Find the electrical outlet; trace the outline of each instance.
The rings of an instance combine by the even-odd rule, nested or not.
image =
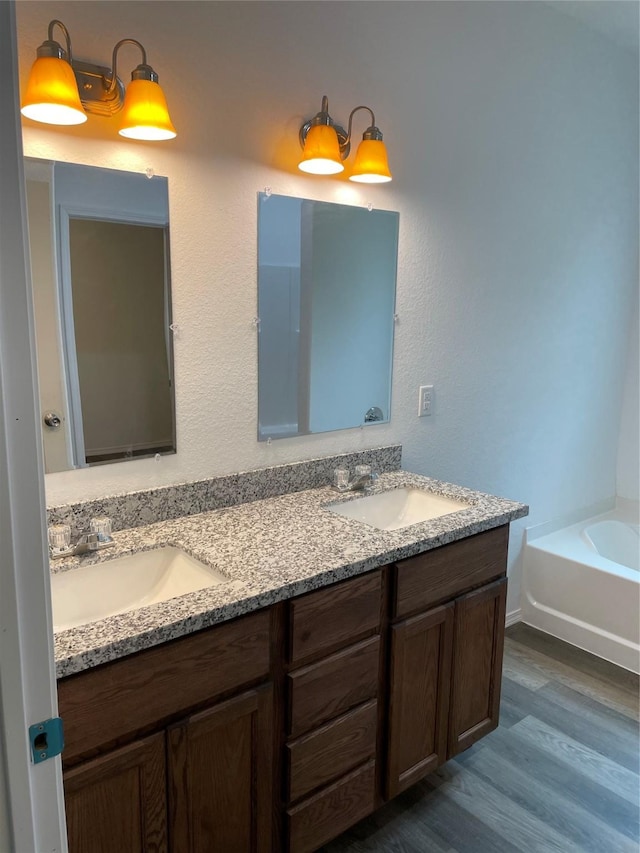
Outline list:
[[[420,417],[431,416],[432,412],[433,399],[434,389],[433,385],[424,385],[419,387],[419,399],[418,416]]]

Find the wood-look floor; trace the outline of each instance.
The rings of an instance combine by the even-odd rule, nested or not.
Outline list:
[[[526,626],[521,623],[507,630],[500,728],[324,848],[322,853],[511,853],[516,850],[531,853],[590,851],[594,853],[637,853],[639,849],[639,794],[638,677]]]

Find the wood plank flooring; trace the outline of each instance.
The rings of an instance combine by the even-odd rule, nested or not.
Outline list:
[[[638,677],[527,626],[519,624],[507,630],[505,650],[500,726],[496,731],[324,848],[321,853],[540,853],[586,851],[590,853],[639,853],[639,788]]]

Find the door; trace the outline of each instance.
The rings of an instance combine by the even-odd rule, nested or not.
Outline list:
[[[448,757],[453,757],[470,746],[498,725],[506,608],[507,579],[505,578],[461,597],[455,601],[455,615],[451,705],[448,745]]]
[[[270,684],[243,693],[186,719],[168,731],[170,850],[174,853],[210,853],[215,850],[227,853],[266,853],[271,850],[271,821],[273,794],[272,773],[272,688]]]
[[[389,738],[386,794],[389,799],[409,787],[425,775],[432,772],[446,760],[447,731],[454,607],[452,602],[391,626],[391,641]]]
[[[165,735],[161,733],[148,738],[140,740],[71,769],[64,774],[69,853],[167,853],[167,841],[165,746]]]
[[[45,524],[42,442],[39,421],[32,300],[26,245],[26,215],[21,132],[19,111],[15,3],[0,2],[0,163],[0,381],[0,601],[0,819],[0,850],[66,851],[61,764],[59,756],[36,764],[32,764],[27,733],[28,727],[56,715],[57,707]]]

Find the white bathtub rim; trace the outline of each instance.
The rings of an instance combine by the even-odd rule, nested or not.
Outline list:
[[[603,557],[586,543],[581,541],[578,546],[574,541],[572,548],[570,544],[565,550],[561,550],[555,545],[542,545],[538,543],[530,543],[529,547],[582,564],[600,571],[618,576],[635,583],[640,583],[640,576],[639,571]]]
[[[599,554],[591,543],[582,535],[586,527],[590,526],[605,520],[614,520],[633,525],[627,518],[623,518],[617,509],[596,517],[583,520],[572,525],[527,543],[525,547],[534,549],[577,562],[607,573],[617,575],[636,583],[640,582],[640,576],[637,570],[611,560]]]
[[[580,534],[591,550],[599,555],[630,569],[640,572],[639,526],[616,518],[609,518],[586,524]],[[611,552],[617,551],[621,559],[610,556]],[[639,565],[629,565],[635,561]],[[610,537],[613,530],[613,538]]]
[[[557,531],[567,528],[578,523],[587,521],[616,510],[618,505],[614,496],[606,499],[547,521],[526,527],[524,531],[524,546]]]
[[[603,520],[614,520],[637,525],[638,503],[626,501],[624,505],[595,517],[583,518],[569,526],[527,542],[523,555],[522,621],[528,624],[635,673],[640,673],[640,646],[635,638],[638,631],[636,623],[638,610],[636,603],[640,601],[640,572],[601,556],[585,540],[581,534],[584,528]],[[611,606],[616,608],[615,599],[627,615],[620,628],[628,629],[627,636],[618,635],[610,620],[608,626],[599,627],[590,619],[579,618],[585,614],[564,612],[564,603],[537,597],[548,587],[539,585],[540,577],[545,585],[544,575],[539,576],[534,567],[540,559],[546,565],[547,557],[542,555],[548,555],[549,560],[561,561],[559,568],[551,561],[551,571],[563,572],[562,562],[566,561],[569,572],[586,571],[584,579],[587,584],[596,583],[596,591],[605,580],[605,574],[618,577]],[[552,574],[548,583],[553,585]],[[595,580],[600,574],[602,581]]]
[[[611,497],[547,521],[526,527],[524,531],[524,545],[528,544],[555,532],[560,531],[581,523],[594,522],[603,518],[612,518],[637,526],[640,522],[640,502],[618,497]]]
[[[595,631],[592,626],[568,616],[541,605],[532,605],[525,595],[522,611],[522,622],[605,660],[636,674],[640,674],[640,655],[636,646],[625,639],[600,630]]]

